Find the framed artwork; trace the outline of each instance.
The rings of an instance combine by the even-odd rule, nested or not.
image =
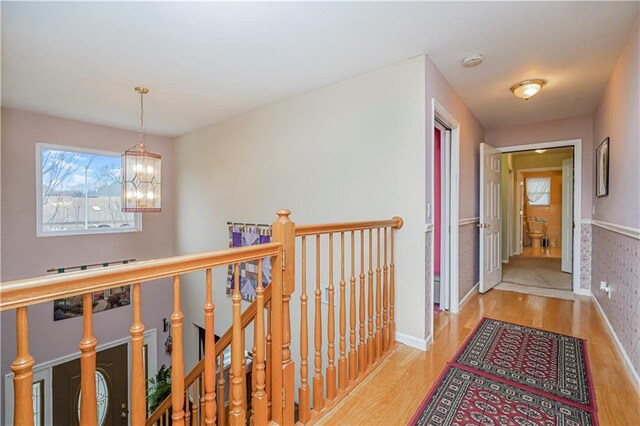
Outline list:
[[[252,302],[256,297],[256,292],[258,284],[258,279],[262,279],[263,288],[266,288],[271,282],[271,258],[265,258],[260,260],[240,263],[238,267],[239,271],[240,291],[242,299]],[[245,224],[228,222],[229,230],[229,248],[242,247],[271,242],[271,227],[267,225]],[[228,265],[226,293],[230,295],[233,293],[235,272],[234,265]],[[258,277],[258,262],[262,262],[262,277]]]
[[[610,140],[608,136],[596,149],[596,196],[599,197],[607,196],[609,192],[609,160],[610,154],[609,148]]]

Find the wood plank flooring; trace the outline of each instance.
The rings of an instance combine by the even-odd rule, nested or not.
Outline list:
[[[435,340],[426,353],[400,344],[378,368],[359,386],[327,414],[319,420],[317,424],[336,425],[398,425],[407,423],[445,366],[483,316],[587,339],[590,364],[595,390],[600,425],[631,426],[640,425],[640,391],[636,387],[613,340],[592,299],[584,296],[576,296],[576,302],[495,290],[485,294],[472,296],[457,315],[444,312],[435,317]]]

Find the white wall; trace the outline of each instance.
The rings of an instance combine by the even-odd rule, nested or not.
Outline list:
[[[403,216],[406,225],[396,234],[396,307],[397,331],[420,339],[424,338],[425,308],[424,299],[415,296],[424,294],[425,152],[425,57],[416,57],[243,115],[178,138],[175,149],[177,185],[177,247],[180,254],[224,248],[228,243],[227,221],[271,223],[278,208],[292,209],[292,219],[300,224],[390,218],[395,215]],[[185,324],[203,322],[204,279],[202,275],[185,279],[182,293]],[[224,294],[225,269],[215,272],[216,333],[221,333],[230,325],[222,319],[230,317],[230,298]],[[194,363],[197,352],[196,334],[187,327],[185,352],[188,364]],[[292,334],[297,341],[299,318],[297,310],[292,308]],[[291,301],[298,306],[299,284]]]

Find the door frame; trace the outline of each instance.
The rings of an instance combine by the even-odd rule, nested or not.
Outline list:
[[[519,184],[521,183],[523,178],[522,173],[552,171],[561,171],[563,167],[541,167],[539,168],[533,168],[519,169],[516,175],[516,199],[519,204],[519,211],[524,211],[524,193],[522,192],[523,186]],[[520,255],[522,253],[524,237],[523,233],[524,227],[523,215],[519,213],[518,217],[516,235],[518,242],[516,254]]]
[[[450,227],[448,248],[447,253],[441,251],[441,259],[448,256],[449,288],[449,302],[450,312],[458,313],[460,304],[459,297],[459,183],[460,133],[460,124],[434,97],[432,101],[431,120],[429,130],[433,139],[433,130],[436,125],[436,118],[450,130],[450,152],[449,202],[442,204],[449,207],[446,217]],[[434,239],[432,235],[430,247],[430,270],[428,274],[431,291],[428,307],[431,317],[431,339],[434,335],[434,270],[433,266],[434,260]],[[431,199],[426,201],[432,208],[433,204],[433,199],[435,192],[435,186],[433,144],[431,144],[428,154],[427,166],[430,170],[431,186]],[[433,230],[433,215],[427,218],[426,231]],[[444,223],[444,214],[442,219]]]
[[[573,241],[573,273],[572,271],[573,291],[576,294],[587,294],[580,289],[580,268],[581,238],[580,238],[582,198],[582,139],[572,139],[568,140],[563,140],[511,146],[503,147],[495,147],[504,154],[541,149],[545,149],[565,147],[574,147],[574,203],[573,220],[574,224]]]
[[[50,425],[53,421],[53,368],[58,365],[80,358],[80,351],[72,354],[60,357],[53,360],[32,366],[34,382],[40,380],[44,380],[45,397],[44,401],[45,413],[45,425]],[[148,364],[147,369],[149,377],[157,373],[157,330],[154,328],[143,333],[143,342],[148,345]],[[4,376],[4,424],[13,424],[13,401],[14,397],[13,382],[14,373],[9,373]],[[127,344],[127,359],[128,367],[127,371],[128,405],[130,408],[131,368],[131,336],[95,346],[96,353],[106,349],[112,348],[123,344]]]

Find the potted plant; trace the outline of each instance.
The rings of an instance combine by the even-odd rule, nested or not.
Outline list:
[[[147,397],[150,413],[154,412],[158,407],[171,393],[171,367],[168,368],[163,364],[155,375],[148,380],[150,386],[148,392]]]

